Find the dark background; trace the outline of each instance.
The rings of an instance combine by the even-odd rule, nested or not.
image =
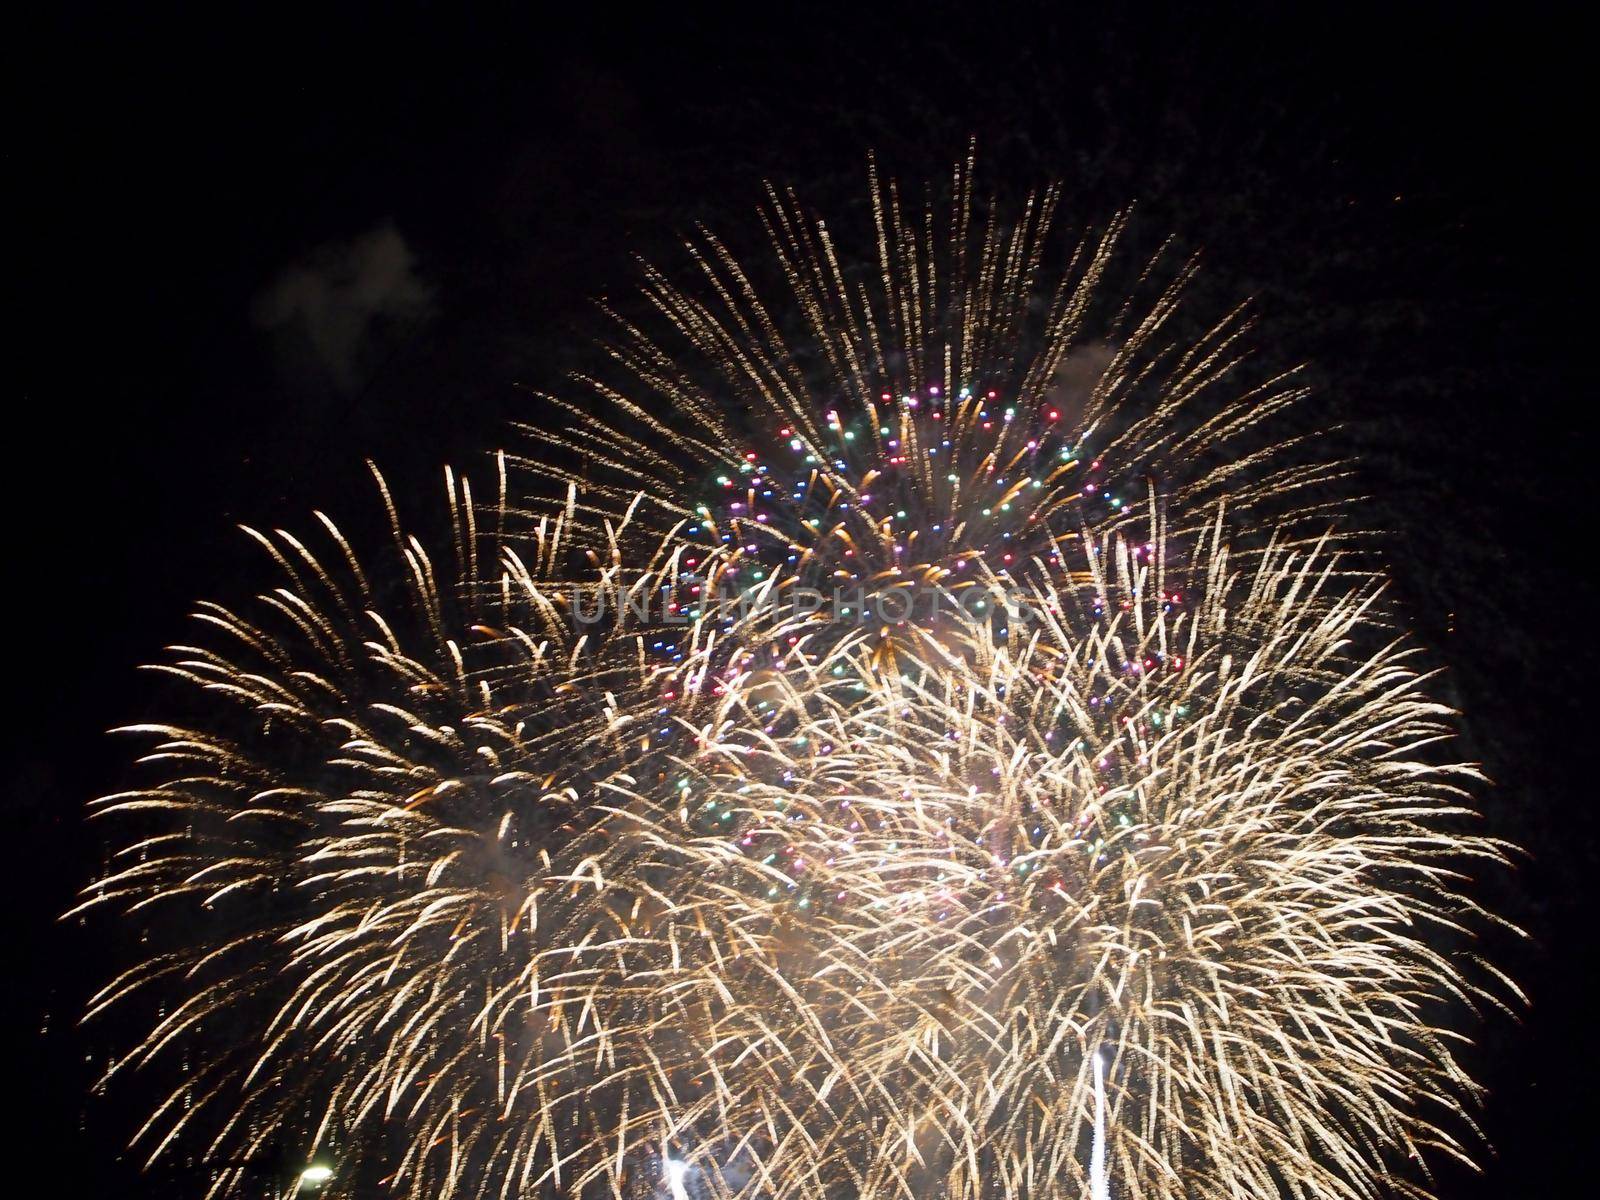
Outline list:
[[[9,936],[13,1156],[48,1168],[52,1195],[189,1196],[204,1189],[177,1171],[142,1178],[120,1152],[141,1099],[135,1089],[88,1102],[87,1081],[117,1032],[76,1028],[84,997],[109,972],[117,929],[55,920],[101,861],[82,805],[126,781],[125,750],[103,730],[150,714],[159,687],[133,668],[185,633],[184,614],[199,597],[239,600],[271,578],[233,523],[303,527],[315,506],[343,519],[371,508],[363,458],[377,458],[400,493],[436,506],[442,461],[475,467],[529,403],[516,384],[551,385],[585,352],[593,295],[627,289],[633,253],[665,257],[696,220],[750,238],[763,177],[789,181],[829,212],[861,204],[868,148],[904,179],[939,179],[975,135],[982,179],[1004,191],[1062,178],[1069,220],[1092,222],[1137,199],[1133,242],[1206,248],[1203,304],[1256,296],[1268,360],[1309,361],[1320,392],[1302,419],[1360,457],[1374,520],[1389,530],[1398,592],[1466,713],[1469,750],[1497,781],[1482,797],[1491,830],[1528,849],[1514,877],[1481,886],[1532,938],[1496,951],[1533,997],[1523,1021],[1493,1020],[1469,1056],[1488,1085],[1486,1174],[1441,1176],[1444,1197],[1577,1195],[1596,1078],[1593,762],[1590,409],[1591,247],[1585,43],[1554,8],[1360,10],[1085,8],[679,10],[489,16],[372,6],[133,12],[84,6],[24,17],[10,28],[11,129],[1,150],[13,200],[8,513],[4,884]]]

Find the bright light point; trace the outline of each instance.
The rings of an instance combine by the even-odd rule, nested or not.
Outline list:
[[[304,1186],[319,1186],[328,1182],[332,1179],[334,1173],[331,1167],[323,1164],[314,1164],[304,1169],[299,1176],[299,1185]]]
[[[668,1184],[671,1190],[673,1200],[688,1200],[688,1194],[685,1185],[685,1181],[690,1168],[687,1162],[675,1159],[667,1158],[664,1165]]]
[[[1104,1086],[1105,1065],[1103,1048],[1097,1048],[1094,1058],[1095,1117],[1090,1166],[1090,1200],[1110,1200],[1110,1191],[1106,1160],[1106,1102]]]

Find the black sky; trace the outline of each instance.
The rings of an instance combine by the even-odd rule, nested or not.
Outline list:
[[[1556,8],[1361,10],[1042,8],[762,9],[466,16],[448,7],[117,11],[89,6],[12,18],[10,135],[0,149],[20,212],[11,219],[13,400],[9,408],[10,649],[5,878],[18,973],[8,995],[15,1094],[30,1098],[18,1141],[58,1171],[52,1195],[198,1195],[180,1175],[141,1180],[118,1151],[137,1103],[84,1101],[87,1065],[105,1046],[72,1028],[88,989],[104,976],[116,931],[54,921],[99,862],[82,804],[126,780],[124,752],[103,730],[147,715],[159,689],[133,669],[179,635],[195,600],[250,595],[265,573],[233,524],[301,526],[317,506],[342,517],[370,499],[363,459],[377,458],[401,493],[436,495],[440,463],[476,464],[528,404],[516,385],[552,385],[584,352],[593,296],[627,289],[635,253],[660,258],[698,220],[749,240],[763,178],[790,182],[822,209],[859,203],[869,148],[904,179],[938,178],[976,136],[981,170],[1001,190],[1063,178],[1069,215],[1088,223],[1137,200],[1133,238],[1206,248],[1205,295],[1257,297],[1268,354],[1313,366],[1318,421],[1342,422],[1393,544],[1398,590],[1466,712],[1469,743],[1498,784],[1484,799],[1491,829],[1530,850],[1497,901],[1535,936],[1509,960],[1535,1001],[1523,1023],[1491,1022],[1478,1061],[1493,1090],[1484,1123],[1496,1151],[1481,1179],[1447,1176],[1446,1196],[1533,1196],[1583,1179],[1598,1046],[1590,1002],[1599,855],[1589,787],[1592,551],[1590,215],[1585,45]]]

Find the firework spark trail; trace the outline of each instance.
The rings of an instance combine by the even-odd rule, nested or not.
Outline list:
[[[1090,1164],[1090,1200],[1110,1200],[1109,1182],[1106,1174],[1105,1151],[1106,1140],[1105,1121],[1104,1053],[1097,1050],[1094,1057],[1095,1085],[1095,1129]]]
[[[1338,468],[1301,462],[1259,424],[1301,393],[1291,379],[1238,388],[1245,324],[1234,314],[1189,346],[1167,344],[1188,267],[1089,337],[1120,224],[1051,262],[1052,192],[1010,225],[977,219],[967,167],[947,221],[905,215],[894,186],[873,183],[878,278],[857,281],[828,229],[776,194],[766,217],[784,289],[772,296],[710,235],[698,243],[699,291],[647,274],[661,335],[625,323],[612,352],[621,380],[586,379],[600,406],[552,399],[572,420],[511,466],[561,486],[552,496],[502,487],[488,506],[450,475],[451,567],[405,530],[384,488],[393,546],[374,561],[322,519],[327,551],[283,532],[259,536],[283,580],[247,610],[202,608],[206,637],[162,667],[196,693],[188,720],[145,724],[156,782],[96,805],[117,827],[114,862],[84,904],[124,911],[149,948],[94,1004],[141,1011],[150,1030],[109,1075],[181,1062],[139,1138],[154,1159],[186,1145],[217,1167],[212,1195],[243,1187],[245,1162],[283,1147],[338,1151],[331,1194],[527,1198],[702,1194],[724,1200],[1015,1200],[1172,1197],[1429,1195],[1411,1163],[1456,1155],[1476,1092],[1453,1051],[1461,1014],[1516,992],[1473,956],[1469,937],[1488,923],[1462,882],[1505,852],[1469,827],[1472,769],[1449,759],[1449,720],[1383,606],[1378,578],[1319,528]],[[786,597],[844,587],[845,611],[718,607],[717,595]],[[1084,391],[1062,391],[1063,365],[1103,355]],[[904,590],[944,607],[887,617],[881,603]]]

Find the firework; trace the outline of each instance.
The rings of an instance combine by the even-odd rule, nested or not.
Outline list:
[[[550,582],[570,553],[562,512],[512,549],[479,528],[469,485],[451,479],[455,569],[442,571],[387,505],[394,543],[379,571],[360,559],[332,522],[322,517],[325,552],[289,534],[257,535],[283,577],[246,616],[208,604],[196,616],[220,645],[180,646],[162,670],[198,691],[194,722],[131,727],[159,742],[145,761],[164,772],[160,784],[100,800],[100,813],[118,821],[123,843],[87,903],[120,906],[151,927],[149,956],[98,996],[93,1006],[146,1004],[150,1037],[108,1073],[148,1066],[167,1047],[184,1047],[183,1070],[140,1134],[154,1158],[185,1137],[218,1164],[212,1194],[231,1194],[276,1144],[343,1145],[342,1187],[376,1186],[360,1155],[371,1149],[413,1196],[453,1194],[491,1167],[524,1193],[605,1168],[593,1152],[626,1114],[634,1079],[667,1057],[649,1049],[650,1015],[627,978],[672,951],[631,931],[649,922],[650,883],[624,865],[638,859],[612,832],[605,787],[640,777],[673,743],[649,718],[654,706],[638,630],[574,622],[571,609],[583,592],[627,613],[626,587],[650,587],[651,573],[630,572],[623,587],[613,552]],[[631,1064],[607,1083],[604,1062],[615,1057]]]
[[[152,1159],[184,1150],[213,1168],[212,1195],[236,1194],[270,1155],[334,1155],[338,1195],[956,1200],[1427,1194],[1414,1162],[1462,1148],[1475,1089],[1451,1049],[1457,1021],[1514,990],[1474,959],[1469,938],[1485,923],[1462,881],[1504,848],[1472,831],[1465,789],[1477,776],[1448,755],[1449,721],[1381,602],[1381,581],[1324,526],[1341,471],[1270,434],[1270,416],[1303,394],[1292,377],[1243,384],[1247,322],[1236,313],[1186,343],[1173,330],[1191,265],[1142,268],[1133,295],[1111,304],[1104,284],[1124,224],[1058,247],[1049,192],[1010,222],[980,217],[965,167],[948,213],[906,217],[894,187],[873,182],[874,266],[864,277],[788,196],[768,208],[775,292],[708,235],[696,243],[697,287],[646,273],[657,333],[622,318],[608,358],[500,470],[492,503],[449,475],[451,542],[441,557],[405,530],[382,482],[391,546],[364,556],[324,517],[319,542],[258,534],[282,578],[247,609],[201,608],[207,637],[162,665],[191,699],[184,718],[140,725],[154,782],[96,804],[117,831],[112,863],[84,899],[138,925],[142,958],[93,1004],[144,1015],[149,1034],[110,1069],[163,1083],[140,1140]]]
[[[723,900],[784,983],[751,1004],[789,1035],[773,1044],[729,1016],[718,1042],[731,1078],[784,1080],[783,1112],[813,1135],[808,1160],[826,1162],[862,1196],[1014,1197],[1105,1195],[1101,1163],[1120,1196],[1373,1195],[1380,1178],[1405,1195],[1404,1166],[1433,1152],[1465,1154],[1457,1140],[1475,1092],[1451,1052],[1450,1015],[1516,992],[1473,960],[1465,931],[1489,920],[1458,893],[1461,872],[1504,861],[1501,845],[1467,832],[1463,787],[1477,775],[1438,751],[1449,738],[1447,710],[1428,699],[1412,655],[1373,614],[1378,588],[1339,586],[1336,555],[1271,542],[1241,570],[1218,537],[1191,549],[1179,596],[1157,533],[1152,554],[1118,536],[1085,553],[1090,586],[1046,597],[1045,618],[1028,637],[988,640],[975,668],[965,655],[935,669],[884,676],[862,646],[844,686],[831,673],[796,690],[794,720],[757,739],[744,719],[694,779],[684,820]],[[831,1195],[801,1179],[759,1195]],[[874,679],[867,702],[846,695]]]
[[[1055,189],[1028,198],[1015,214],[976,197],[970,160],[955,172],[949,205],[907,211],[894,184],[871,178],[871,226],[858,250],[842,250],[831,226],[775,190],[763,215],[768,240],[758,268],[742,263],[709,232],[688,243],[693,273],[681,281],[647,266],[640,319],[618,316],[605,368],[577,376],[566,395],[545,395],[546,418],[522,429],[534,449],[511,460],[530,480],[584,488],[576,518],[599,529],[647,496],[640,529],[676,524],[685,540],[725,557],[722,592],[743,590],[774,577],[829,599],[822,613],[879,619],[883,593],[894,592],[893,610],[927,605],[929,591],[959,596],[987,573],[1021,589],[1058,586],[1076,538],[1147,525],[1152,494],[1181,522],[1199,521],[1222,498],[1243,527],[1269,523],[1315,539],[1349,506],[1342,467],[1273,432],[1272,417],[1307,395],[1296,373],[1253,375],[1246,308],[1197,326],[1183,302],[1197,265],[1160,251],[1148,262],[1122,263],[1126,215],[1075,239],[1057,222]],[[890,649],[916,650],[925,626],[890,619],[882,633]],[[1117,269],[1135,283],[1120,292],[1107,282]]]

